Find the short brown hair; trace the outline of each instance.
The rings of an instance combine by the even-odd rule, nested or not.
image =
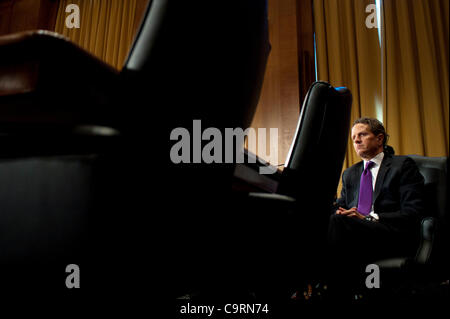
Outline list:
[[[357,124],[365,124],[369,126],[369,130],[376,136],[380,134],[382,134],[384,138],[383,139],[383,148],[385,148],[387,144],[387,141],[389,137],[389,135],[387,134],[382,122],[377,119],[373,118],[366,117],[363,117],[356,119],[353,124],[352,127],[356,125]]]

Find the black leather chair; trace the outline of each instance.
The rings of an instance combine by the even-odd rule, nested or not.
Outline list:
[[[249,209],[255,209],[257,218],[266,220],[259,225],[260,232],[256,235],[264,245],[265,253],[268,254],[268,247],[272,247],[271,252],[279,262],[278,275],[273,277],[278,279],[282,274],[286,275],[284,284],[290,284],[295,285],[294,278],[320,276],[320,264],[323,256],[328,222],[329,210],[334,200],[345,155],[350,125],[350,115],[352,99],[351,93],[346,87],[335,88],[326,82],[315,82],[311,86],[304,101],[295,135],[281,178],[277,193],[250,193]],[[272,232],[274,227],[283,234],[272,237],[266,234]]]
[[[381,284],[390,287],[397,287],[397,293],[401,293],[405,296],[396,296],[401,298],[403,297],[410,298],[413,290],[420,290],[419,286],[425,287],[446,279],[448,275],[449,257],[448,250],[449,246],[448,199],[448,158],[444,157],[429,157],[414,155],[409,155],[416,163],[425,180],[426,213],[421,222],[420,229],[420,241],[415,256],[401,256],[373,262],[380,267],[380,272]]]
[[[233,164],[214,165],[198,164],[176,165],[170,161],[170,131],[177,127],[191,128],[193,119],[201,119],[203,127],[232,128],[249,126],[258,101],[270,46],[268,42],[267,0],[217,2],[206,0],[190,2],[184,1],[154,0],[150,3],[123,71],[117,72],[69,41],[53,33],[40,31],[23,33],[0,38],[0,128],[3,156],[9,159],[0,163],[4,193],[0,195],[1,225],[4,236],[0,236],[0,263],[9,269],[0,273],[20,289],[17,277],[24,286],[39,277],[51,291],[55,285],[64,289],[65,265],[79,262],[85,286],[94,286],[111,294],[127,287],[138,287],[150,268],[161,267],[150,272],[167,275],[166,286],[184,286],[183,281],[191,283],[216,271],[224,259],[223,250],[209,250],[208,242],[225,239],[220,237],[225,231],[221,224],[227,213],[217,203],[226,202],[231,191]],[[36,266],[40,259],[50,277],[21,276],[23,272],[13,270]],[[236,220],[227,219],[227,225],[232,225]]]
[[[305,99],[298,123],[298,127],[287,158],[278,192],[296,198],[304,198],[309,195],[313,196],[317,189],[321,189],[321,196],[324,207],[333,201],[341,172],[346,150],[350,121],[350,115],[352,100],[351,92],[345,87],[334,88],[330,84],[323,82],[315,82],[311,86]],[[308,181],[307,183],[299,183],[299,180]]]

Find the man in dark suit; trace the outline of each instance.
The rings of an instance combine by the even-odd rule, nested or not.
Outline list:
[[[424,208],[423,197],[424,180],[413,160],[406,156],[395,156],[388,151],[390,147],[386,145],[388,135],[380,121],[370,118],[360,118],[354,122],[351,133],[354,149],[362,161],[345,170],[342,177],[343,184],[340,198],[335,203],[329,225],[329,241],[335,261],[339,261],[338,270],[338,276],[343,276],[347,273],[364,271],[366,265],[380,259],[395,256],[411,255],[417,244],[420,220]]]

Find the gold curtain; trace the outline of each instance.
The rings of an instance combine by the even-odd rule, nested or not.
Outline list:
[[[317,59],[318,79],[328,82],[334,86],[346,86],[351,90],[353,97],[351,116],[351,123],[356,119],[362,116],[375,117],[382,121],[381,63],[378,31],[375,27],[370,29],[366,27],[366,6],[375,0],[314,0],[313,4]],[[360,160],[354,151],[349,133],[349,142],[344,163],[344,169],[352,165]]]
[[[120,70],[128,54],[129,49],[134,39],[135,33],[136,5],[138,0],[61,0],[59,6],[55,28],[55,31],[69,38],[76,43],[105,62]],[[66,17],[70,14],[65,12],[66,6],[70,4],[75,4],[79,6],[80,12],[80,28],[67,28],[65,24]]]
[[[449,0],[383,0],[384,20],[384,57],[385,61],[383,68],[385,81],[383,83],[385,91],[386,114],[385,121],[387,131],[391,136],[389,144],[393,146],[397,154],[416,154],[428,156],[449,156],[449,149],[449,12]]]

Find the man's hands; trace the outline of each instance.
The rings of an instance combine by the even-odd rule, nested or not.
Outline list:
[[[341,207],[339,207],[337,211],[336,209],[336,214],[339,215],[344,215],[348,217],[352,217],[356,218],[363,219],[366,217],[358,212],[356,207],[353,207],[347,210]]]

